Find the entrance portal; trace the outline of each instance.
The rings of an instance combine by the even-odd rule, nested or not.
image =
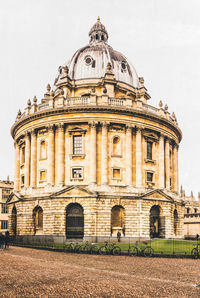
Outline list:
[[[162,227],[163,223],[162,224],[163,218],[160,217],[160,207],[158,205],[154,205],[150,210],[150,237],[152,238],[156,238],[163,237],[163,231]]]
[[[122,236],[125,236],[125,211],[123,207],[119,205],[117,205],[113,207],[111,211],[111,235],[113,236],[117,236],[117,232],[120,232]]]
[[[17,233],[17,211],[15,205],[12,210],[11,217],[11,232],[15,237]]]
[[[83,210],[82,206],[76,203],[72,203],[71,205],[70,203],[66,210],[66,238],[70,239],[71,238],[83,238],[84,234],[84,217]]]

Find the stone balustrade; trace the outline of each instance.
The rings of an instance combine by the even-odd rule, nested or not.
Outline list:
[[[143,111],[147,113],[156,115],[169,120],[178,126],[176,119],[169,112],[162,108],[157,108],[147,104],[141,101],[136,101],[128,99],[111,98],[107,96],[98,97],[94,95],[90,97],[80,97],[64,98],[51,99],[44,103],[38,104],[34,104],[24,110],[26,111],[16,118],[16,122],[17,121],[23,118],[28,115],[33,114],[36,112],[43,111],[56,108],[75,106],[91,106],[89,105],[96,106],[109,106],[126,109]]]

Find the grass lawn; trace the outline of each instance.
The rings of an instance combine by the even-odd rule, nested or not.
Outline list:
[[[154,239],[150,241],[148,241],[138,242],[137,245],[139,251],[147,246],[147,245],[152,247],[154,251],[155,254],[167,254],[174,255],[172,254],[185,255],[191,255],[191,250],[195,247],[197,242],[196,241],[182,240],[159,239]],[[25,246],[32,247],[49,248],[60,249],[62,250],[65,246],[65,244],[61,243],[62,244],[54,243],[32,243],[26,244],[24,243]],[[116,243],[117,246],[120,246],[122,252],[126,253],[127,252],[128,252],[129,247],[135,246],[136,244],[129,244],[131,245],[124,243]],[[103,243],[98,243],[95,245],[99,248],[105,244]],[[23,246],[23,242],[18,245]],[[83,245],[83,242],[78,244]]]

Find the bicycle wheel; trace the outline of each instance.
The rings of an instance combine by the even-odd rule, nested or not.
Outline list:
[[[133,247],[129,249],[128,252],[129,256],[137,256],[138,254],[138,249],[135,247]]]
[[[100,255],[105,255],[107,252],[107,248],[105,246],[101,246],[103,247],[100,247],[99,252]]]
[[[112,249],[112,254],[115,255],[120,255],[121,253],[121,248],[117,246]]]
[[[79,245],[75,245],[74,250],[73,249],[74,253],[80,253],[81,251],[81,246]]]
[[[98,246],[96,245],[92,245],[91,248],[90,253],[93,254],[97,254],[98,252]]]
[[[196,259],[199,257],[199,253],[197,249],[198,248],[193,248],[191,252],[191,254],[195,260]]]
[[[146,247],[143,251],[143,255],[146,257],[152,257],[154,252],[152,248],[150,247]]]

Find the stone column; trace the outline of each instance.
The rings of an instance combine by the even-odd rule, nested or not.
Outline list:
[[[54,185],[55,173],[55,143],[54,132],[53,125],[49,125],[48,130],[48,162],[47,177],[47,181],[49,185]]]
[[[167,138],[165,142],[165,175],[166,183],[165,185],[167,189],[170,189],[170,161],[169,146],[169,139]]]
[[[63,185],[64,185],[64,181],[65,167],[64,160],[65,162],[64,138],[64,124],[60,123],[58,126],[58,168],[57,172],[58,178],[58,184]]]
[[[108,123],[104,122],[102,124],[102,160],[101,165],[102,169],[101,174],[102,175],[101,180],[102,184],[108,184]]]
[[[165,176],[164,169],[164,137],[161,133],[159,141],[159,188],[164,188],[165,186],[164,180]]]
[[[136,127],[136,187],[141,187],[142,185],[142,132],[141,134],[142,129],[140,127]]]
[[[126,129],[126,182],[128,186],[132,186],[132,128],[131,126],[127,126]]]
[[[96,184],[96,121],[95,123],[94,121],[90,123],[91,130],[90,133],[90,183]]]
[[[178,146],[176,143],[173,148],[173,164],[174,172],[173,170],[174,178],[174,191],[177,192],[179,191],[179,180],[178,165]]]
[[[26,132],[25,139],[25,187],[29,187],[30,185],[30,139],[29,134],[30,133]]]
[[[31,178],[31,187],[36,187],[37,183],[37,138],[36,131],[33,129],[31,132]]]
[[[17,142],[15,140],[15,145],[14,143],[15,149],[15,169],[14,184],[14,190],[17,190],[18,191],[20,187],[20,148]]]

